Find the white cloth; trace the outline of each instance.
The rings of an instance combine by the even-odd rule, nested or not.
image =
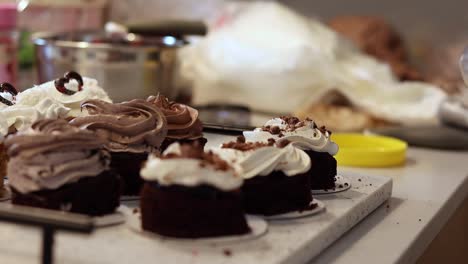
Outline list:
[[[336,89],[350,99],[353,104],[378,117],[391,121],[408,124],[436,122],[438,106],[446,97],[445,93],[430,84],[419,82],[399,82],[388,66],[362,53],[336,33],[318,21],[303,17],[276,2],[255,2],[234,12],[230,10],[217,25],[206,37],[196,43],[181,50],[181,76],[192,82],[194,89],[194,104],[221,103],[243,104],[255,110],[277,113],[290,113],[305,105],[311,105],[318,102],[329,90]]]

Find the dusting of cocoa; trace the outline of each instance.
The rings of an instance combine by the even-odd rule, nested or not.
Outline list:
[[[268,143],[258,142],[244,142],[246,143],[236,142],[232,141],[227,143],[222,144],[221,148],[235,149],[241,151],[248,151],[257,149],[262,147],[271,146],[275,143],[273,138],[273,143],[269,138]]]
[[[211,151],[205,153],[203,149],[198,144],[194,143],[188,143],[184,144],[181,144],[180,149],[180,154],[170,153],[162,156],[161,159],[171,159],[184,158],[195,159],[200,160],[199,165],[202,168],[207,167],[205,166],[211,165],[215,170],[226,171],[231,169],[230,165],[225,161]]]

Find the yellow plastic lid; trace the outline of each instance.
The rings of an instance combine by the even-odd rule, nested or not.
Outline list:
[[[337,159],[338,165],[342,166],[365,167],[385,167],[398,166],[405,163],[406,157],[407,143],[398,139],[390,137],[370,135],[346,133],[338,133],[336,134],[332,134],[332,140],[338,144],[339,148],[338,154],[334,157]]]

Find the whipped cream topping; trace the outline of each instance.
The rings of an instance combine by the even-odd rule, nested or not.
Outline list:
[[[281,171],[288,176],[293,176],[307,172],[311,167],[311,161],[309,156],[304,151],[289,144],[283,148],[268,146],[261,147],[251,150],[245,151],[229,148],[215,148],[209,149],[226,161],[231,164],[244,179],[249,179],[258,176],[266,176],[270,174],[274,171]]]
[[[227,21],[218,27],[210,29],[209,33],[199,41],[182,49],[180,58],[181,62],[180,75],[187,80],[193,82],[193,102],[198,105],[217,103],[241,104],[255,110],[274,113],[291,113],[303,107],[321,103],[321,99],[332,90],[337,90],[348,98],[353,105],[375,116],[388,121],[405,124],[432,123],[437,122],[437,106],[446,98],[446,94],[440,89],[430,84],[422,82],[401,82],[397,80],[389,66],[363,53],[334,31],[317,20],[301,16],[290,9],[274,1],[258,1],[230,14],[223,14],[223,21]]]
[[[162,159],[153,155],[151,155],[140,173],[142,178],[148,181],[157,181],[161,186],[179,185],[191,187],[202,185],[209,185],[224,191],[231,191],[239,188],[243,184],[243,179],[237,174],[235,170],[229,167],[225,169],[218,169],[212,164],[203,162],[203,160],[192,158],[172,158]],[[181,155],[182,151],[180,143],[174,143],[169,146],[163,154],[163,156],[172,154],[175,155]]]
[[[98,99],[108,102],[112,102],[108,95],[98,84],[97,80],[91,78],[83,77],[83,86],[81,91],[78,90],[79,85],[76,80],[72,79],[64,85],[66,89],[77,92],[72,95],[63,94],[56,89],[54,81],[50,81],[24,91],[17,96],[17,103],[32,106],[36,105],[38,99],[46,97],[49,98],[70,109],[66,117],[75,117],[87,115],[87,111],[82,111],[81,104],[87,100]]]
[[[34,106],[25,105],[17,100],[15,105],[10,106],[0,109],[0,139],[6,136],[11,129],[22,131],[30,127],[35,122],[39,120],[65,118],[70,109],[49,98],[45,97],[39,98],[38,96]],[[17,98],[21,95],[20,93]]]
[[[98,175],[109,168],[110,160],[110,156],[108,152],[101,149],[105,141],[96,136],[93,132],[77,128],[70,125],[64,120],[43,120],[34,124],[27,130],[8,137],[5,141],[5,145],[7,149],[10,159],[7,169],[7,174],[9,178],[9,184],[16,190],[22,193],[27,193],[42,190],[56,189],[66,184],[75,182],[84,177],[93,177]]]
[[[85,101],[91,99],[101,99],[110,103],[111,101],[107,94],[98,84],[96,80],[84,77],[84,82],[83,89],[78,91],[78,84],[76,80],[71,80],[65,85],[67,89],[78,92],[72,95],[67,95],[60,93],[55,87],[54,80],[28,89],[20,93],[14,97],[8,93],[0,93],[1,96],[10,101],[14,102],[14,105],[8,106],[0,103],[0,140],[4,138],[8,133],[12,129],[19,131],[29,128],[36,121],[47,119],[55,119],[82,116],[88,113],[85,111],[81,112],[81,104]]]
[[[299,125],[293,129],[289,129],[288,123],[283,118],[275,118],[266,122],[264,127],[271,128],[278,127],[278,133],[274,134],[261,128],[257,128],[253,131],[244,131],[243,134],[247,142],[268,142],[268,139],[272,138],[276,140],[277,142],[288,141],[294,146],[304,150],[312,150],[318,152],[327,152],[331,155],[335,155],[338,151],[339,148],[337,144],[330,139],[330,132],[325,129],[318,128],[314,121],[310,120],[306,120],[298,122]]]

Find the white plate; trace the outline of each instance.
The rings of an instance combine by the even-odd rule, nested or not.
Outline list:
[[[351,188],[351,183],[350,179],[347,178],[347,176],[338,175],[334,178],[336,178],[335,184],[335,188],[334,189],[322,190],[312,190],[312,195],[331,194],[345,191]]]
[[[94,217],[93,216],[94,225],[97,227],[103,227],[121,224],[125,222],[126,218],[125,211],[129,210],[126,206],[120,205],[117,209],[115,213],[102,216]]]
[[[262,217],[266,220],[271,220],[269,221],[276,220],[287,220],[306,217],[314,215],[320,213],[324,211],[326,207],[325,207],[324,203],[314,198],[311,204],[315,204],[317,205],[313,210],[296,211],[288,213],[275,215],[267,216],[260,216]]]
[[[177,238],[164,236],[151,232],[143,230],[141,226],[140,212],[127,215],[127,223],[129,228],[133,231],[141,235],[150,237],[159,240],[169,241],[180,243],[190,243],[191,246],[195,243],[201,245],[205,245],[222,244],[239,242],[248,240],[252,240],[261,236],[265,234],[268,230],[268,226],[267,222],[263,219],[259,217],[255,216],[246,216],[248,226],[250,227],[251,231],[250,233],[242,235],[236,235],[219,237],[190,239],[191,238]]]

